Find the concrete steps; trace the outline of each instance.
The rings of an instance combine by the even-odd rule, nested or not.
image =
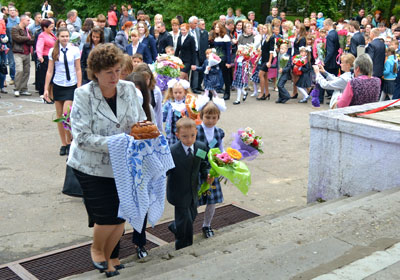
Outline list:
[[[178,251],[174,251],[174,245],[170,244],[151,250],[148,258],[139,261],[133,257],[127,258],[127,268],[121,272],[120,279],[130,279],[134,276],[143,279],[292,279],[307,279],[330,272],[339,267],[350,263],[362,257],[357,251],[362,249],[369,254],[378,250],[385,250],[388,246],[400,241],[398,237],[398,228],[400,224],[400,188],[380,192],[372,192],[360,196],[348,198],[286,210],[278,214],[259,217],[216,231],[216,236],[207,240],[199,235],[195,237],[194,245]],[[105,277],[97,272],[91,272],[69,278],[77,279],[100,279]],[[370,244],[385,239],[380,246]]]

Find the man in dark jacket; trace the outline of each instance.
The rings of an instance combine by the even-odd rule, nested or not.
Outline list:
[[[15,81],[15,86],[14,93],[15,97],[19,97],[21,93],[21,95],[32,95],[28,92],[28,88],[27,84],[29,79],[30,71],[30,57],[32,45],[34,44],[34,37],[27,27],[29,24],[29,17],[23,14],[20,18],[20,23],[16,25],[11,29],[12,45],[12,51],[14,54],[16,72]]]
[[[324,62],[324,66],[326,71],[336,76],[338,75],[339,67],[336,60],[339,53],[338,51],[340,47],[338,33],[334,30],[333,25],[333,21],[329,18],[324,21],[324,28],[327,32],[326,43],[326,54]],[[333,92],[332,90],[327,90],[328,97],[332,96]],[[320,94],[322,93],[322,97],[320,96],[320,101],[322,100],[323,102],[323,96],[324,92],[322,91],[321,90]]]
[[[384,66],[385,58],[385,45],[383,41],[379,38],[380,32],[378,28],[373,28],[370,33],[371,42],[367,45],[365,52],[366,53],[371,57],[373,64],[373,76],[381,79],[383,75]]]
[[[357,57],[357,47],[360,46],[365,45],[365,40],[364,36],[360,33],[360,27],[358,21],[351,21],[350,24],[350,32],[353,33],[350,44],[350,53]]]
[[[160,22],[156,24],[157,32],[158,30],[159,34],[156,45],[157,45],[157,50],[158,54],[164,54],[165,52],[165,48],[168,46],[173,46],[173,40],[172,35],[168,32],[166,31],[165,24],[162,22]]]

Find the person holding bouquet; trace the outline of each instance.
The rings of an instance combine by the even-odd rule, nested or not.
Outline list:
[[[214,179],[208,175],[208,169],[206,159],[206,153],[207,147],[202,143],[196,140],[197,131],[195,122],[189,118],[182,118],[176,124],[176,135],[179,140],[171,147],[171,153],[174,161],[175,167],[167,172],[168,177],[167,182],[167,201],[174,206],[174,221],[167,227],[175,235],[175,248],[178,250],[193,244],[193,223],[197,215],[199,177],[211,184]]]
[[[216,90],[218,86],[219,82],[219,77],[220,69],[219,65],[221,61],[221,58],[215,53],[215,49],[207,49],[206,51],[206,55],[207,59],[203,63],[202,67],[196,67],[196,70],[204,71],[204,86],[205,90],[203,95],[208,97],[212,100],[212,97],[217,97],[217,93]]]
[[[294,65],[294,69],[298,69],[297,70],[296,74],[300,77],[296,83],[297,88],[299,92],[303,95],[303,99],[298,102],[301,103],[306,103],[310,97],[307,92],[307,88],[311,87],[311,73],[312,69],[311,62],[311,48],[307,47],[300,47],[300,54],[294,57],[293,60]]]
[[[197,141],[205,144],[208,152],[208,148],[213,148],[218,147],[222,153],[224,151],[223,144],[223,139],[225,135],[224,130],[215,126],[220,118],[221,111],[226,110],[224,101],[218,98],[214,98],[213,101],[209,101],[204,104],[199,104],[200,116],[202,124],[197,126]],[[221,185],[217,177],[212,183],[210,189],[199,198],[198,205],[206,205],[202,229],[204,237],[207,238],[214,236],[214,233],[211,227],[211,223],[215,212],[215,207],[217,203],[223,203],[223,195]]]
[[[285,42],[280,45],[280,47],[278,57],[278,64],[279,66],[278,71],[279,75],[278,82],[277,87],[278,85],[278,100],[275,102],[285,104],[291,97],[289,93],[285,87],[286,82],[291,79],[291,59],[289,54],[288,53],[288,44],[289,43]]]
[[[176,125],[178,121],[183,116],[187,115],[185,101],[186,95],[191,92],[190,88],[190,84],[187,80],[183,80],[173,79],[168,82],[168,90],[164,100],[163,111],[163,122],[166,122],[165,127],[166,137],[170,146],[178,141],[178,139],[176,135],[177,129]]]

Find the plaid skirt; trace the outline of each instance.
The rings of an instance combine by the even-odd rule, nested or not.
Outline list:
[[[383,87],[382,89],[385,94],[392,94],[394,93],[395,85],[395,80],[383,80]]]
[[[211,204],[222,203],[223,201],[223,195],[221,185],[217,177],[217,179],[214,180],[214,182],[208,191],[199,198],[198,204],[199,206],[204,205]]]
[[[243,73],[243,68],[241,63],[240,62],[237,66],[234,79],[232,85],[233,87],[238,88],[246,88],[248,85],[248,78],[246,73]]]
[[[258,64],[254,73],[251,77],[251,80],[255,83],[260,83],[259,73],[260,69],[260,67]]]

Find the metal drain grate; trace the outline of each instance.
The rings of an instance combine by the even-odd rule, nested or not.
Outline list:
[[[0,269],[0,279],[5,280],[18,280],[20,279],[12,270],[7,267]]]
[[[234,205],[227,205],[220,207],[216,208],[214,217],[212,223],[212,228],[218,229],[227,226],[252,218],[259,216],[259,215]],[[169,231],[168,226],[171,222],[167,222],[162,224],[157,225],[153,228],[148,228],[147,231],[157,237],[168,242],[173,242],[175,239],[174,235]],[[194,225],[194,234],[202,233],[202,225],[204,217],[204,213],[199,213],[196,218]]]
[[[84,246],[36,259],[22,263],[21,266],[23,267],[33,275],[41,280],[49,280],[58,279],[76,274],[78,274],[93,270],[93,266],[91,262],[90,253],[90,245],[86,245]],[[121,240],[120,258],[125,258],[136,253],[132,241],[132,233],[128,233],[123,236]],[[146,247],[149,250],[158,246],[158,245],[148,241]]]

